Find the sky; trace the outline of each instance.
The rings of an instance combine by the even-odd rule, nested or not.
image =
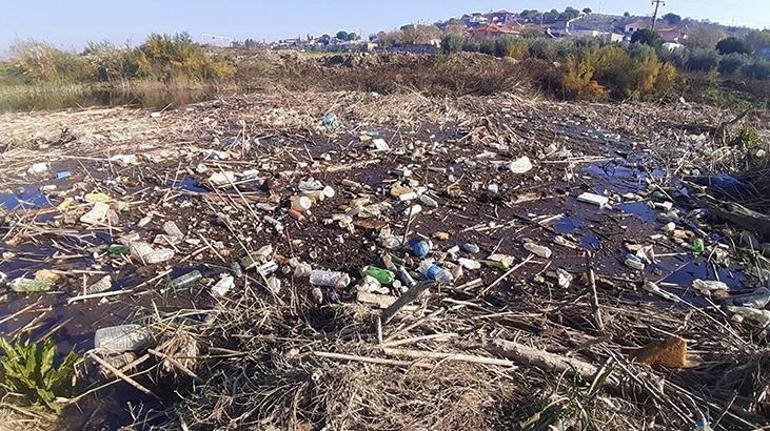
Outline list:
[[[571,1],[549,0],[398,0],[363,1],[359,0],[111,0],[6,0],[0,18],[0,53],[5,52],[14,40],[31,38],[48,41],[63,49],[79,50],[89,41],[110,41],[117,44],[138,44],[150,33],[170,33],[186,31],[196,40],[202,40],[210,35],[233,37],[239,39],[252,38],[266,41],[308,35],[332,34],[342,29],[366,35],[382,30],[390,30],[407,23],[418,22],[429,23],[476,11],[485,12],[504,8],[515,11],[525,9],[562,10],[567,6],[592,8],[594,12],[621,14],[626,11],[636,15],[652,15],[651,0],[589,0]],[[730,25],[743,25],[759,28],[770,28],[770,0],[667,0],[660,14],[672,12],[688,17],[711,20]]]

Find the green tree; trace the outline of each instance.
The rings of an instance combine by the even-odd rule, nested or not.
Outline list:
[[[674,13],[668,13],[664,15],[663,15],[662,19],[663,19],[670,24],[674,25],[678,25],[682,21],[682,17],[681,16]]]
[[[592,9],[588,7],[587,7],[583,9],[582,8],[582,12],[586,14],[590,14],[592,13]]]
[[[642,29],[636,31],[631,38],[631,43],[638,43],[647,45],[656,48],[660,48],[663,43],[663,39],[656,33],[649,29]]]
[[[745,41],[750,45],[753,50],[758,50],[770,46],[770,30],[764,29],[766,30],[754,30],[750,31],[746,37]]]
[[[734,53],[745,54],[751,54],[752,52],[751,46],[746,42],[742,40],[738,39],[734,37],[729,37],[718,42],[716,45],[717,50],[723,55]]]
[[[348,32],[342,30],[338,32],[337,31],[336,38],[339,40],[345,41],[349,40],[349,36]]]

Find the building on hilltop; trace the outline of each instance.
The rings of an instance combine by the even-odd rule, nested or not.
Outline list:
[[[517,37],[521,35],[522,25],[516,22],[512,22],[503,25],[493,24],[489,24],[482,26],[471,28],[468,32],[469,35],[477,39],[495,39],[503,37]]]

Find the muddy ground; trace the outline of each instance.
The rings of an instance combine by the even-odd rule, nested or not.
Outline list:
[[[47,269],[62,275],[50,292],[24,295],[7,290],[0,305],[0,332],[7,337],[54,337],[60,352],[92,350],[95,329],[127,323],[195,327],[223,309],[236,307],[240,296],[249,291],[276,303],[300,303],[305,312],[359,302],[354,286],[364,265],[384,266],[381,254],[390,252],[415,274],[419,261],[403,245],[387,251],[378,235],[388,225],[397,239],[432,239],[431,256],[447,268],[457,266],[459,256],[482,263],[480,269],[465,269],[448,290],[454,301],[479,300],[496,311],[519,309],[516,304],[541,304],[545,309],[517,321],[518,341],[538,347],[551,346],[565,333],[579,332],[630,361],[627,351],[668,336],[682,335],[694,352],[704,356],[765,351],[765,330],[746,322],[734,323],[716,304],[724,298],[707,298],[692,289],[694,280],[721,280],[730,288],[723,296],[754,290],[766,283],[755,270],[766,262],[761,256],[747,260],[740,243],[740,230],[719,220],[686,216],[698,207],[690,197],[703,191],[692,185],[693,178],[712,173],[716,146],[704,125],[715,126],[735,115],[703,106],[677,105],[558,103],[509,95],[438,100],[413,94],[287,93],[230,98],[156,112],[123,108],[72,110],[53,113],[3,114],[0,196],[3,208],[1,272],[11,281]],[[163,399],[155,400],[122,381],[68,406],[60,425],[72,429],[113,429],[126,424],[141,428],[169,419],[161,413],[197,390],[188,381],[172,379],[157,370],[135,378]],[[172,260],[147,266],[131,254],[111,253],[109,249],[133,233],[151,244],[170,220],[185,234],[180,242],[154,244],[175,250]],[[270,292],[265,286],[267,278],[250,269],[235,279],[235,288],[223,297],[211,297],[210,288],[239,261],[271,244],[281,288]],[[651,329],[648,322],[631,323],[611,317],[619,309],[654,310],[672,318],[707,315],[718,324],[695,339],[690,321],[680,321],[681,332]],[[549,320],[564,331],[548,336],[549,317],[571,306],[557,301],[591,302],[585,252],[591,252],[604,326],[599,327],[590,306],[571,319]],[[305,277],[293,277],[292,258],[316,268],[347,272],[354,279],[350,286],[314,288]],[[767,424],[767,400],[740,400],[733,416],[716,425],[728,429]],[[289,212],[290,198],[302,194],[298,183],[312,178],[334,190],[334,196],[317,203],[303,216]],[[438,203],[410,219],[404,212],[418,201],[402,202],[392,191],[396,187],[422,187]],[[93,193],[105,194],[113,214],[96,224],[84,224],[79,218],[94,207]],[[649,429],[692,426],[699,418],[689,405],[682,410],[694,413],[689,424],[646,410]],[[200,379],[213,374],[207,340],[199,338],[194,368]],[[627,254],[640,246],[652,246],[656,256],[642,271],[627,266]],[[73,300],[106,274],[114,281],[107,296]],[[237,428],[232,418],[184,418],[185,423],[200,430],[222,425]],[[494,284],[507,271],[486,263],[491,252],[511,256],[518,269]],[[687,389],[715,407],[734,408],[695,381]],[[198,269],[204,278],[182,288],[170,288],[169,280]],[[576,198],[586,191],[612,198],[607,208],[580,201]],[[674,303],[644,289],[647,280],[686,301]],[[110,380],[92,372],[81,376],[80,391]],[[525,173],[512,173],[507,164],[526,156],[534,166]],[[236,173],[235,184],[212,185],[212,174]],[[529,255],[525,242],[549,247],[551,257]],[[555,270],[562,269],[574,277],[568,287],[558,285]],[[478,245],[479,253],[447,252],[469,242]],[[656,367],[652,372],[671,377],[685,371]],[[693,251],[695,238],[705,241],[706,252]],[[34,163],[47,163],[44,172],[27,172]],[[328,112],[336,115],[339,126],[322,121]],[[355,211],[355,199],[371,213],[371,217]],[[587,354],[587,360],[601,366],[600,353]],[[713,423],[723,411],[701,412]],[[373,140],[384,139],[387,149],[374,149]],[[333,316],[315,330],[335,326]],[[311,415],[307,424],[330,423]],[[154,357],[133,371],[140,371],[159,359]],[[115,155],[137,156],[127,163]],[[434,294],[447,296],[447,285]]]

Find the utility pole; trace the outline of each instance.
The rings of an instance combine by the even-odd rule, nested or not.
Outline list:
[[[665,0],[652,0],[652,4],[655,5],[655,11],[653,17],[651,31],[653,31],[654,32],[658,14],[659,8],[661,4],[665,7]]]

